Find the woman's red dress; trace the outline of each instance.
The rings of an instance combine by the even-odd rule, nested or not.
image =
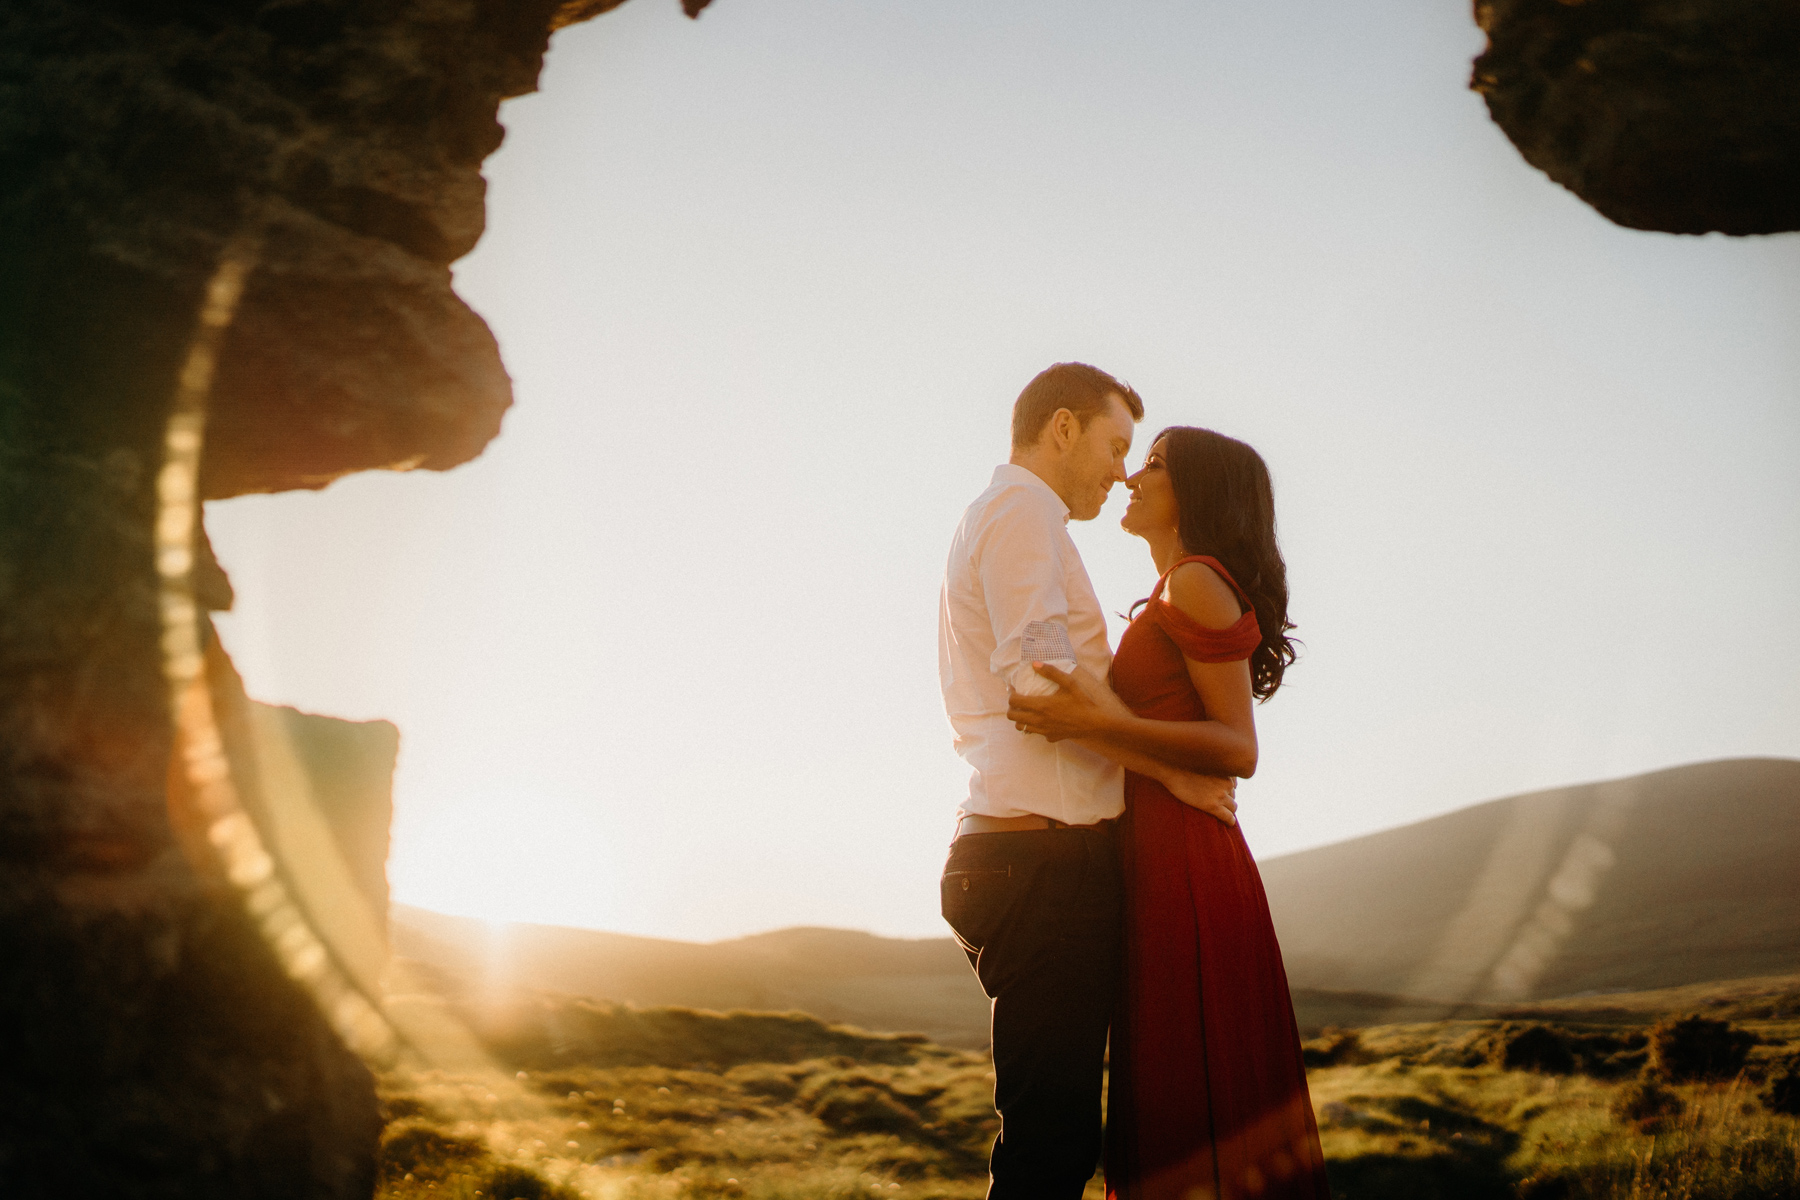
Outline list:
[[[1330,1200],[1285,971],[1258,871],[1240,831],[1174,799],[1159,783],[1127,773],[1127,809],[1118,830],[1126,896],[1125,972],[1118,1013],[1112,1026],[1105,1166],[1107,1196],[1124,1200]],[[1222,663],[1248,658],[1260,639],[1248,600],[1216,559],[1193,556],[1220,574],[1244,600],[1246,613],[1230,630],[1208,630],[1160,598],[1167,575],[1121,639],[1112,669],[1112,687],[1136,714],[1158,720],[1193,721],[1207,718],[1183,659]]]

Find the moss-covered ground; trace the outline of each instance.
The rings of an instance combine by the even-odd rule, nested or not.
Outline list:
[[[833,1027],[797,1015],[721,1014],[542,1002],[539,1019],[488,1032],[494,1067],[472,1072],[397,1067],[382,1078],[389,1123],[384,1138],[382,1200],[541,1200],[732,1197],[833,1200],[874,1196],[971,1200],[984,1195],[986,1150],[994,1132],[991,1066],[983,1055]],[[1311,1088],[1336,1196],[1349,1200],[1793,1200],[1800,1197],[1800,1118],[1782,1110],[1800,1089],[1800,1022],[1790,1017],[1683,1026],[1579,1021],[1559,1012],[1558,1019],[1451,1021],[1328,1033],[1308,1043]]]

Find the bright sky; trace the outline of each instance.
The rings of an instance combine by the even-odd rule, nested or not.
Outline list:
[[[1260,717],[1263,768],[1240,792],[1249,842],[1265,858],[1531,789],[1731,755],[1800,755],[1800,238],[1676,238],[1614,228],[1521,161],[1464,83],[1481,39],[1463,5],[1390,1],[1240,5],[934,0],[720,0],[692,23],[673,0],[637,1],[555,38],[539,94],[506,105],[507,144],[489,162],[489,231],[456,280],[497,334],[517,391],[503,434],[477,462],[444,475],[364,474],[324,491],[210,504],[208,525],[240,599],[220,627],[255,697],[339,716],[391,718],[403,733],[391,873],[397,899],[446,911],[704,940],[803,923],[941,936],[936,880],[963,781],[936,685],[935,623],[943,557],[960,512],[1005,457],[1011,399],[1048,362],[1082,358],[1132,381],[1151,407],[1134,460],[1163,423],[1201,423],[1252,442],[1270,462],[1304,656]],[[1123,610],[1154,581],[1146,550],[1119,530],[1124,489],[1076,537],[1107,610]]]

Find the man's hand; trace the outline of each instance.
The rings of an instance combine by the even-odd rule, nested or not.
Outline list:
[[[1033,662],[1034,671],[1058,684],[1058,691],[1044,696],[1025,696],[1009,689],[1008,717],[1021,732],[1039,734],[1052,742],[1104,733],[1112,721],[1131,718],[1132,714],[1106,683],[1079,666],[1072,672],[1065,672],[1047,663]]]
[[[1161,782],[1178,800],[1211,816],[1228,826],[1236,825],[1235,778],[1195,774],[1187,771],[1174,770]]]

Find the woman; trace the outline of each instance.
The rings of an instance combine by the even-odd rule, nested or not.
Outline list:
[[[1105,1165],[1108,1196],[1124,1200],[1328,1200],[1329,1193],[1284,969],[1257,868],[1237,827],[1181,803],[1161,784],[1134,771],[1126,776],[1127,810],[1118,832],[1126,886],[1125,975],[1113,1030]],[[1258,763],[1252,701],[1271,697],[1295,655],[1288,632],[1285,568],[1275,537],[1272,492],[1266,465],[1250,446],[1207,430],[1177,426],[1158,435],[1142,469],[1126,482],[1132,496],[1121,525],[1147,542],[1161,578],[1120,640],[1108,689],[1092,678],[1039,668],[1062,686],[1053,697],[1016,697],[1010,716],[1024,730],[1203,773],[1249,777]]]

